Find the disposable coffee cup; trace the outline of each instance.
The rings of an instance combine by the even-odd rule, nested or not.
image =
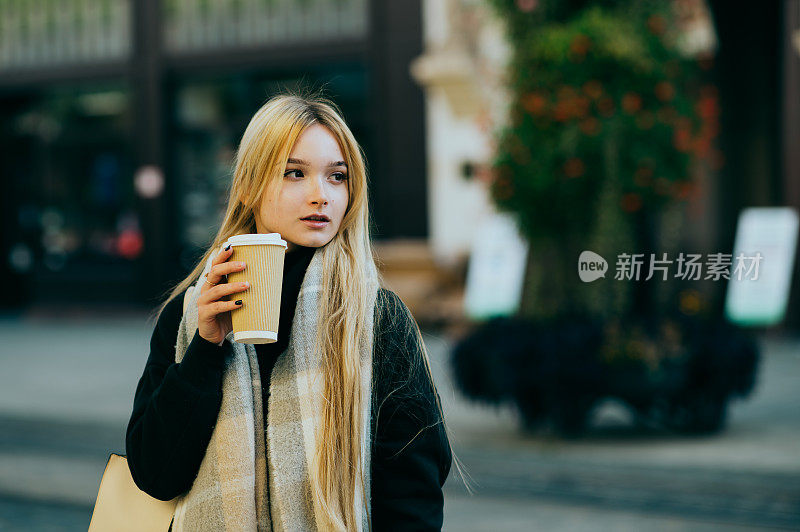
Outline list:
[[[278,233],[232,235],[223,245],[223,248],[230,244],[232,248],[232,254],[228,261],[240,261],[246,264],[245,270],[228,274],[228,284],[247,281],[251,284],[247,290],[229,295],[227,300],[243,300],[242,306],[231,311],[232,327],[235,341],[240,343],[259,344],[277,342],[278,333],[284,261],[287,244]]]

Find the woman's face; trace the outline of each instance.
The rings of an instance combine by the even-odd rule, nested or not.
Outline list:
[[[309,247],[321,247],[331,241],[338,231],[348,203],[348,170],[337,140],[326,126],[312,123],[300,136],[291,151],[283,179],[283,186],[279,193],[276,181],[268,186],[255,218],[258,233],[279,233],[287,243],[289,252],[297,245]],[[328,223],[316,223],[304,221],[305,216],[322,214],[329,218]]]

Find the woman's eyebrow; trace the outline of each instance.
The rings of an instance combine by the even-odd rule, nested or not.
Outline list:
[[[286,164],[291,164],[291,163],[303,166],[311,166],[307,161],[301,159],[289,158]],[[331,162],[326,166],[330,168],[333,167],[343,166],[347,169],[347,164],[343,161],[338,161],[336,162]]]

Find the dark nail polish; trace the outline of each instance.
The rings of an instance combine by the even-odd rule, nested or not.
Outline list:
[[[231,247],[230,243],[225,249],[225,251],[228,251]]]
[[[242,304],[242,300],[236,300],[235,303],[236,305],[240,305]]]

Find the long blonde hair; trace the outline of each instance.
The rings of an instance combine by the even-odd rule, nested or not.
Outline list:
[[[370,222],[367,190],[367,177],[362,149],[343,120],[335,103],[324,97],[284,93],[270,98],[253,116],[244,133],[236,154],[235,167],[224,220],[211,245],[190,274],[173,288],[158,310],[158,316],[171,300],[182,293],[197,280],[210,256],[218,252],[225,241],[233,235],[256,232],[255,215],[268,184],[276,180],[281,184],[291,149],[304,130],[314,123],[325,125],[338,140],[349,171],[348,187],[349,199],[339,232],[322,250],[323,283],[320,299],[319,345],[325,383],[321,428],[316,435],[316,456],[310,472],[313,496],[328,520],[326,529],[352,530],[357,528],[356,489],[364,495],[364,480],[360,436],[365,429],[360,414],[364,402],[372,399],[361,395],[361,343],[368,314],[374,311],[368,291],[375,288],[367,282],[371,273],[383,287],[383,280],[376,266],[369,232]],[[425,347],[415,322],[415,331],[422,351],[428,377],[435,390]],[[444,420],[437,393],[435,394],[442,424]]]

